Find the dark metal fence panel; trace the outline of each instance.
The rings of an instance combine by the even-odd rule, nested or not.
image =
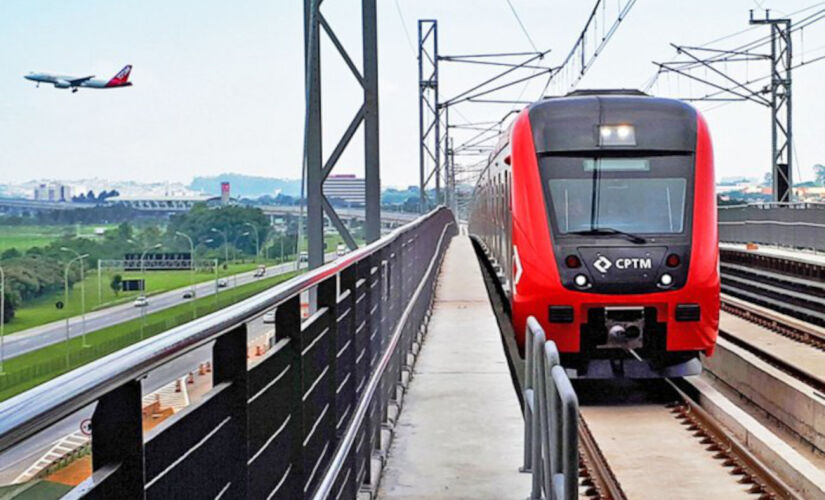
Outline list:
[[[739,206],[720,206],[718,220],[720,241],[730,243],[747,243],[751,242],[778,246],[825,251],[825,203],[767,203]]]
[[[72,492],[92,497],[165,498],[193,497],[252,498],[305,498],[327,495],[337,498],[355,498],[362,485],[375,482],[371,465],[373,453],[381,447],[381,431],[388,418],[388,403],[396,399],[409,351],[432,302],[439,262],[450,239],[457,232],[452,214],[442,207],[364,249],[240,303],[147,340],[75,370],[0,404],[0,453],[92,402],[98,402],[93,419],[93,476]],[[144,434],[141,424],[141,380],[153,370],[212,342],[213,386],[206,395]],[[247,323],[275,308],[275,337],[272,349],[249,365]],[[315,312],[307,319],[301,320],[301,295],[311,291],[316,300]]]

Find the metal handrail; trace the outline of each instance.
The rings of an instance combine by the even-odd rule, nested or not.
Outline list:
[[[313,496],[314,500],[323,500],[329,497],[338,476],[344,466],[345,461],[355,442],[358,430],[363,423],[372,402],[373,398],[393,355],[395,354],[397,345],[411,313],[427,283],[427,279],[435,269],[439,261],[439,251],[449,228],[455,223],[450,222],[443,228],[437,245],[425,274],[420,281],[403,312],[376,369],[372,374],[350,422],[347,427],[336,449],[330,464]]]
[[[571,383],[560,363],[559,353],[554,342],[546,340],[545,332],[535,318],[531,316],[527,319],[526,334],[526,366],[524,395],[525,429],[525,461],[521,471],[532,473],[532,482],[530,500],[550,499],[555,500],[572,500],[578,498],[578,427],[579,419],[578,400]]]
[[[139,378],[156,368],[209,342],[238,325],[266,312],[279,304],[392,243],[402,234],[419,226],[446,208],[441,206],[410,223],[398,228],[388,235],[339,259],[238,303],[118,351],[39,385],[0,404],[0,449],[7,449],[50,425],[98,400],[114,387]]]

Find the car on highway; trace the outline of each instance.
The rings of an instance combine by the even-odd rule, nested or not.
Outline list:
[[[272,311],[267,311],[263,316],[263,323],[268,324],[273,324],[275,323],[275,319],[276,311],[274,310],[270,310]]]
[[[266,274],[266,266],[262,265],[259,265],[255,271],[254,275],[253,276],[257,278],[262,277]]]
[[[145,296],[141,295],[136,298],[133,303],[134,307],[145,307],[149,304],[148,300]]]
[[[217,286],[220,288],[224,288],[228,286],[228,281],[224,278],[220,278],[217,283]]]
[[[299,263],[303,264],[304,263],[308,263],[308,252],[304,251],[301,251],[299,255]]]
[[[337,246],[336,251],[336,255],[339,257],[344,255],[347,253],[347,249],[345,245],[343,243],[339,243]]]
[[[190,299],[195,297],[195,291],[192,289],[188,289],[183,292],[182,297],[184,299]]]

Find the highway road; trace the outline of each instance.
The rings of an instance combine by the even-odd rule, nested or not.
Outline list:
[[[135,307],[132,301],[96,311],[87,313],[85,323],[87,333],[130,320],[140,318],[142,309],[148,314],[188,302],[192,299],[183,299],[182,294],[189,286],[155,295],[149,290],[149,305],[143,308]],[[5,336],[5,358],[9,359],[34,350],[66,340],[67,336],[66,320],[60,320]],[[255,271],[251,271],[225,277],[228,283],[227,288],[221,288],[218,292],[258,280],[253,275]],[[83,335],[83,328],[81,316],[74,316],[69,319],[68,337],[74,338]],[[215,280],[195,284],[196,296],[200,298],[213,295],[215,290]],[[295,270],[295,261],[266,268],[268,277]],[[326,255],[327,260],[335,260],[335,253]]]

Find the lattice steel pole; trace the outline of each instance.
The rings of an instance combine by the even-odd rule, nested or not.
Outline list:
[[[791,92],[792,82],[791,69],[792,63],[791,20],[787,18],[770,18],[770,10],[765,10],[765,19],[754,19],[752,9],[750,15],[750,24],[768,24],[771,28],[771,81],[770,85],[771,99],[772,147],[772,190],[774,202],[790,202],[793,198],[792,166],[793,156],[792,106]]]
[[[429,208],[426,191],[432,177],[435,176],[436,198],[436,203],[441,203],[440,166],[440,113],[438,93],[438,65],[437,20],[419,19],[418,24],[419,115],[419,163],[420,182],[419,211],[424,214]],[[434,167],[428,172],[426,166],[432,161]],[[424,118],[432,115],[432,121]]]
[[[349,54],[320,10],[321,0],[304,0],[305,40],[305,64],[306,106],[304,138],[304,165],[306,177],[308,259],[309,268],[317,268],[324,263],[324,213],[351,249],[357,248],[354,238],[323,192],[323,185],[360,126],[364,122],[366,240],[372,242],[380,237],[380,197],[377,45],[376,0],[361,0],[363,54],[362,69],[357,68]],[[356,82],[363,89],[363,101],[333,150],[325,160],[323,154],[322,130],[320,34],[322,30],[351,72]]]

